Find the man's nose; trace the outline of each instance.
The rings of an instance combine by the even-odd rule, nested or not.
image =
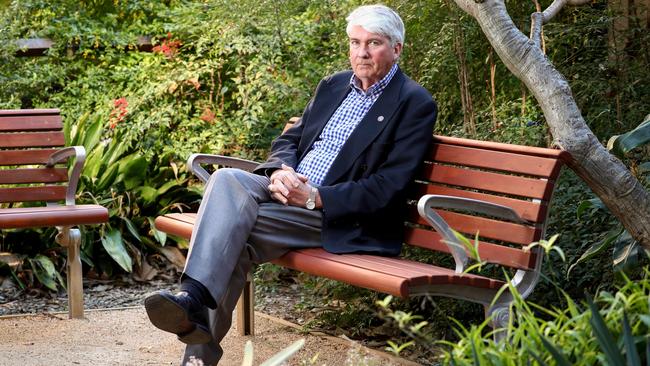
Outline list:
[[[360,57],[365,58],[369,57],[369,53],[368,46],[364,45],[362,45],[358,48],[357,55]]]

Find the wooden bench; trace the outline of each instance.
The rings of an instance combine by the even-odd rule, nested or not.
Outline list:
[[[107,209],[98,205],[75,205],[75,193],[85,158],[85,149],[79,146],[64,147],[65,143],[62,120],[58,109],[37,109],[35,110],[0,110],[0,229],[32,228],[37,227],[57,227],[58,231],[55,242],[67,247],[67,287],[70,318],[83,318],[83,298],[82,271],[79,251],[81,239],[80,231],[75,226],[83,224],[95,224],[107,222],[109,217]],[[69,175],[66,165],[71,157],[76,158]],[[45,206],[33,207],[35,202],[45,202]]]
[[[511,283],[524,298],[531,293],[539,279],[543,256],[539,245],[527,251],[524,246],[543,238],[555,182],[567,153],[557,150],[438,136],[434,136],[432,146],[410,194],[411,211],[406,218],[405,244],[452,255],[455,262],[455,269],[407,259],[358,254],[334,255],[321,249],[306,249],[292,251],[272,262],[278,265],[404,298],[423,295],[436,295],[463,299],[485,305],[486,317],[492,316],[492,326],[499,327],[505,325],[509,315],[508,308],[513,299],[509,290],[504,291],[494,303],[490,305],[499,291],[506,283],[503,279],[463,273],[471,261],[466,248],[455,236],[451,228],[472,238],[479,232],[478,252],[481,261],[492,263],[511,269]],[[251,170],[259,163],[221,156],[194,154],[188,160],[188,168],[205,182],[210,176],[200,164],[212,164]],[[157,217],[155,224],[157,229],[186,239],[190,238],[196,215],[192,213],[172,213]],[[248,283],[237,307],[237,323],[240,334],[253,334],[253,287]]]

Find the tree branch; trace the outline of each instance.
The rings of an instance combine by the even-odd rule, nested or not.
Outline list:
[[[541,31],[542,33],[543,14],[540,12],[536,12],[531,14],[531,24],[530,39],[536,47],[543,48],[541,43],[542,39]]]
[[[592,1],[590,0],[555,0],[543,13],[543,23],[545,24],[547,23],[558,14],[565,5],[570,5],[577,6],[586,4]]]
[[[477,3],[481,3],[484,1],[478,0],[454,0],[455,3],[464,11],[473,17],[475,17],[477,13]]]

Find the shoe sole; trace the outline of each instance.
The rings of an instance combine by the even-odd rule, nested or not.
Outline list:
[[[187,313],[184,308],[160,294],[153,294],[145,299],[145,308],[148,316],[152,324],[159,329],[168,332],[176,334],[181,342],[188,344],[200,344],[209,343],[212,339],[208,330],[203,326],[195,323],[190,320]]]

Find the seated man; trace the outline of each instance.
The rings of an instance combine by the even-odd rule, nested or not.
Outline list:
[[[234,169],[219,169],[210,178],[198,213],[179,293],[158,292],[145,298],[145,307],[151,322],[160,329],[177,334],[180,341],[186,343],[185,361],[192,355],[209,365],[217,364],[222,354],[219,343],[230,327],[233,311],[252,263],[266,262],[279,257],[291,249],[321,247],[332,253],[370,253],[382,255],[398,255],[401,250],[406,202],[405,191],[429,146],[436,117],[436,105],[427,91],[402,73],[397,64],[404,43],[404,24],[396,13],[385,5],[360,6],[348,16],[349,58],[352,69],[329,76],[320,82],[300,121],[273,142],[270,157],[251,173]]]

